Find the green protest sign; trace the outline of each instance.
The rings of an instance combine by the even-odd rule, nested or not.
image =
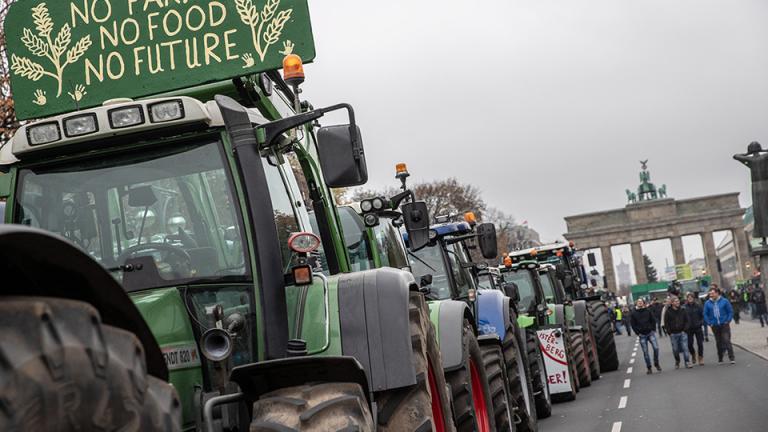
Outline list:
[[[306,62],[314,60],[315,52],[307,0],[18,0],[10,9],[5,22],[6,39],[11,73],[11,83],[17,116],[21,119],[37,118],[98,105],[109,99],[120,97],[136,98],[279,68],[285,54],[296,53]]]

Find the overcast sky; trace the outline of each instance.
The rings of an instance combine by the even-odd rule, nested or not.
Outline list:
[[[455,176],[480,188],[487,203],[530,223],[547,242],[561,237],[565,230],[564,216],[619,207],[626,203],[625,189],[638,187],[639,160],[648,158],[653,182],[667,185],[671,197],[684,198],[735,191],[741,192],[742,206],[750,205],[748,171],[730,158],[736,152],[743,152],[750,140],[768,141],[768,2],[764,0],[648,0],[514,1],[324,0],[310,2],[317,53],[316,63],[307,67],[306,95],[317,106],[346,100],[355,106],[365,142],[371,187],[394,185],[394,164],[406,161],[415,181]]]

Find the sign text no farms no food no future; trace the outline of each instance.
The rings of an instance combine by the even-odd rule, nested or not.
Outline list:
[[[314,60],[315,52],[307,2],[303,0],[20,0],[11,7],[5,22],[7,48],[11,70],[11,83],[17,116],[21,119],[37,118],[99,105],[105,100],[117,97],[135,98],[279,68],[286,53],[298,54],[306,63]]]

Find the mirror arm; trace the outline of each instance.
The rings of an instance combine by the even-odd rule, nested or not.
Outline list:
[[[401,204],[405,199],[410,198],[411,201],[415,201],[415,196],[411,190],[407,190],[400,193],[390,198],[391,205],[392,209],[396,209],[400,207]]]
[[[446,244],[450,244],[449,245],[461,242],[462,241],[471,239],[476,238],[476,234],[472,233],[473,234],[467,234],[460,236],[450,238],[445,240]]]
[[[318,119],[330,112],[342,109],[347,109],[350,124],[350,136],[356,149],[355,158],[359,160],[362,156],[362,152],[359,148],[359,141],[355,124],[355,117],[353,108],[349,104],[343,103],[339,103],[331,106],[310,111],[257,126],[256,131],[257,139],[261,147],[270,147],[277,138],[277,137],[289,130],[303,125]]]

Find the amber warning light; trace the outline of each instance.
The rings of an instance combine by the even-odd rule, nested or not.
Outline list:
[[[476,220],[476,214],[475,216],[474,212],[466,212],[464,215],[464,220],[471,225],[475,225],[477,221]]]
[[[284,80],[291,86],[295,87],[304,82],[305,76],[303,68],[303,63],[300,57],[295,54],[287,54],[283,60],[283,70]]]

